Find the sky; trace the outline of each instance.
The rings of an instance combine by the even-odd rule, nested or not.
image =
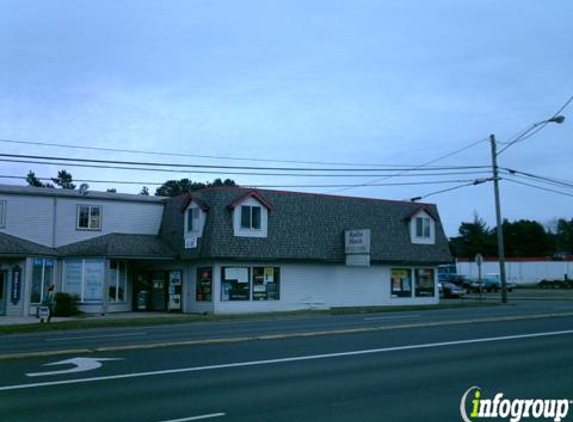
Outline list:
[[[291,186],[277,189],[402,200],[421,197],[421,201],[437,204],[447,235],[456,236],[460,223],[478,216],[493,228],[495,216],[492,181],[473,186],[475,180],[491,179],[491,134],[495,134],[499,150],[536,123],[552,117],[573,96],[573,3],[569,0],[535,1],[531,0],[481,1],[456,0],[354,1],[322,0],[0,0],[0,154],[85,159],[250,167],[336,168],[323,177],[229,174],[230,169],[204,169],[215,174],[198,173],[189,167],[183,173],[76,167],[69,162],[52,164],[24,162],[41,160],[0,156],[0,183],[25,185],[23,178],[31,169],[40,178],[49,178],[65,167],[77,181],[89,180],[90,189],[138,193],[145,184],[153,194],[158,184],[170,179],[188,178],[202,182],[225,177],[247,186]],[[563,110],[564,124],[550,124],[499,154],[499,167],[560,181],[552,184],[519,173],[500,177],[502,216],[510,220],[529,219],[548,224],[558,218],[573,219],[573,104]],[[132,150],[176,155],[145,154],[101,149]],[[274,171],[233,169],[237,172],[278,173]]]

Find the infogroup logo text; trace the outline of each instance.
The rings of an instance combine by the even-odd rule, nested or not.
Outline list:
[[[465,422],[473,422],[485,418],[494,418],[509,419],[510,422],[519,422],[525,419],[539,419],[552,420],[555,422],[559,422],[566,418],[570,408],[573,404],[573,400],[567,399],[510,399],[504,398],[504,393],[496,393],[491,400],[482,397],[481,387],[473,386],[466,391],[462,397],[460,405],[460,410],[462,418]],[[467,400],[471,400],[469,407]],[[470,410],[468,415],[468,406]]]

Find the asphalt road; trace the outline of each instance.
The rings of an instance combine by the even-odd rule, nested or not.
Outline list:
[[[488,319],[520,317],[532,318],[538,315],[573,313],[573,301],[559,301],[537,302],[530,301],[516,302],[509,306],[416,311],[336,316],[286,317],[233,322],[233,321],[181,324],[166,326],[119,328],[45,332],[30,334],[0,336],[0,358],[11,354],[54,352],[70,350],[127,347],[134,345],[149,345],[181,342],[280,335],[291,335],[299,333],[312,333],[336,330],[339,331],[384,328],[398,326],[417,326],[427,324],[445,324]]]
[[[462,396],[472,386],[481,386],[483,396],[492,398],[499,391],[509,398],[573,398],[573,316],[546,319],[404,329],[353,334],[204,345],[185,346],[74,355],[0,360],[0,414],[4,421],[159,422],[179,422],[195,420],[233,421],[461,421],[459,406]],[[26,374],[69,370],[77,367],[71,364],[49,365],[75,357],[117,359],[101,362],[101,367],[84,372],[30,376]],[[573,408],[567,420],[573,421]]]

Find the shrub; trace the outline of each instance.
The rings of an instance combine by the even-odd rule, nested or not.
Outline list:
[[[55,304],[54,309],[54,315],[61,317],[67,317],[80,314],[78,303],[78,298],[76,295],[72,295],[68,293],[59,292],[55,294],[54,299]]]

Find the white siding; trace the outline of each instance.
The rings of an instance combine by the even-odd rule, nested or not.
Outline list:
[[[282,311],[312,309],[346,306],[367,306],[436,304],[439,300],[438,295],[428,298],[390,298],[390,266],[348,267],[338,264],[308,264],[256,262],[219,262],[214,267],[214,295],[213,312],[218,313],[240,313]],[[221,267],[236,266],[260,267],[271,266],[280,268],[280,301],[221,301]],[[187,300],[187,312],[210,312],[203,303],[195,303],[193,294],[195,285],[193,271],[190,271],[190,276]]]
[[[111,233],[140,234],[158,235],[163,209],[162,204],[98,200],[91,200],[87,197],[84,199],[58,198],[57,221],[56,247]],[[101,230],[76,230],[78,205],[84,205],[101,206],[102,214]]]
[[[57,247],[111,233],[140,234],[158,235],[164,204],[107,200],[90,200],[89,195],[84,198],[66,198],[58,197],[0,194],[0,201],[6,201],[6,224],[0,231],[21,238],[50,247]],[[77,230],[77,215],[78,205],[89,205],[102,206],[102,230]],[[54,222],[57,227],[54,231]]]
[[[0,194],[0,201],[5,201],[6,207],[6,220],[4,228],[0,228],[0,232],[25,239],[40,244],[51,247],[52,246],[53,230],[54,198],[45,196],[41,197],[3,194]]]

